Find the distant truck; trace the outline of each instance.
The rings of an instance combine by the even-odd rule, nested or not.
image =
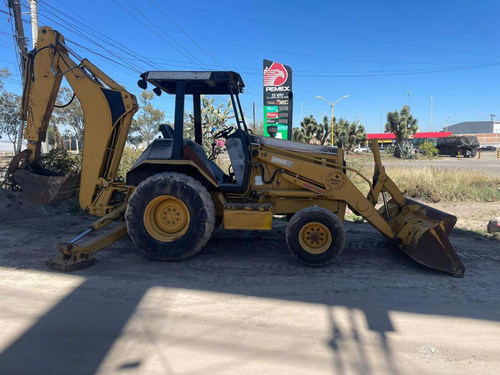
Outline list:
[[[476,136],[457,136],[456,137],[438,138],[437,143],[437,147],[440,155],[448,155],[452,157],[456,157],[460,151],[461,157],[475,157],[477,153],[479,146],[479,142]]]

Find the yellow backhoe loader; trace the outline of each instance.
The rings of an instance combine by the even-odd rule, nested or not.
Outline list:
[[[273,215],[286,215],[290,217],[286,232],[286,241],[292,254],[307,265],[324,265],[334,260],[343,250],[346,236],[343,223],[347,207],[363,217],[383,234],[396,242],[402,250],[419,263],[462,278],[465,268],[447,238],[456,222],[456,217],[405,198],[384,170],[376,142],[372,143],[375,166],[372,181],[346,165],[342,148],[293,142],[251,134],[246,125],[239,98],[245,86],[239,73],[228,71],[199,72],[149,71],[142,74],[138,83],[141,88],[152,87],[157,94],[165,93],[175,95],[175,112],[174,127],[160,125],[162,136],[151,143],[128,173],[125,183],[116,182],[116,174],[133,115],[138,109],[135,97],[115,82],[87,60],[82,60],[69,50],[60,34],[47,27],[41,27],[36,49],[30,53],[24,86],[22,116],[28,121],[25,135],[29,148],[16,157],[11,166],[14,175],[25,191],[42,204],[62,198],[75,181],[73,176],[52,176],[36,164],[62,78],[66,78],[81,103],[85,119],[85,128],[79,197],[81,206],[88,213],[102,217],[72,241],[58,244],[61,256],[48,262],[52,266],[66,271],[85,266],[94,261],[93,254],[128,233],[136,246],[149,257],[162,260],[180,260],[195,255],[208,242],[217,223],[229,230],[271,230]],[[213,137],[224,139],[232,167],[231,173],[222,170],[206,156],[202,144],[201,95],[228,95],[232,103],[235,124],[218,131]],[[193,99],[194,139],[184,139],[184,98],[189,95]],[[364,179],[369,187],[368,195],[364,196],[347,175],[348,170]],[[384,204],[377,210],[376,205],[381,195]],[[80,61],[75,63],[70,55]]]

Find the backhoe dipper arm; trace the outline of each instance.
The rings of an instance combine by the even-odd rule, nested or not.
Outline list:
[[[24,137],[28,142],[27,162],[37,174],[37,160],[40,155],[40,144],[44,141],[49,122],[53,112],[57,96],[63,76],[68,81],[80,103],[84,114],[84,122],[83,157],[79,198],[81,207],[93,214],[102,216],[110,209],[109,202],[111,195],[105,193],[114,181],[130,127],[133,115],[138,109],[136,98],[86,59],[81,59],[66,46],[62,35],[48,27],[42,27],[39,31],[37,46],[29,55],[24,83],[21,113],[21,118],[27,120],[27,124]],[[77,65],[70,57],[70,54],[80,61]]]

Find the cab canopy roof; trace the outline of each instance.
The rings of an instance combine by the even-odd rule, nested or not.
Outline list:
[[[231,71],[148,71],[140,75],[141,79],[138,83],[139,87],[146,89],[148,82],[163,91],[172,94],[176,94],[176,83],[179,81],[185,81],[185,94],[202,94],[215,95],[220,94],[241,93],[243,93],[244,83],[241,77],[238,73]]]

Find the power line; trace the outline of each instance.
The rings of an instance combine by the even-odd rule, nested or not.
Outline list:
[[[292,29],[295,31],[299,30],[317,34],[322,34],[335,37],[380,43],[408,47],[423,49],[443,51],[464,54],[480,55],[492,57],[500,57],[499,55],[490,54],[468,51],[458,50],[446,48],[425,46],[422,45],[375,39],[367,37],[350,35],[345,34],[333,33],[316,29],[311,29],[294,25],[288,25],[285,23],[280,23],[280,28],[285,28]],[[187,5],[183,4],[171,3],[169,4],[176,6],[204,12],[216,14],[230,18],[241,19],[247,21],[266,24],[275,26],[276,22],[234,15]]]
[[[198,64],[195,59],[199,61],[199,63],[206,66],[206,65],[194,56],[194,59],[189,56],[185,52],[181,51],[181,49],[186,49],[181,46],[168,35],[152,23],[157,29],[167,37],[170,41],[166,39],[147,24],[145,23],[134,14],[127,9],[123,6],[118,2],[118,1],[114,0],[112,1],[116,4],[136,20],[144,26],[149,30],[179,53],[181,54],[192,62]],[[131,6],[135,11],[145,18],[149,20],[149,18],[127,0],[124,1]],[[179,45],[178,49],[173,43]]]
[[[362,59],[336,56],[329,56],[314,54],[295,52],[288,50],[281,50],[274,48],[268,48],[227,41],[226,40],[214,39],[203,36],[196,35],[197,38],[216,42],[233,46],[264,51],[286,55],[308,57],[319,59],[344,61],[353,62],[372,64],[408,65],[432,65],[453,64],[449,62],[420,62],[410,61],[412,62],[405,61],[383,60]],[[478,61],[476,62],[462,62],[462,64],[488,63],[492,61]]]
[[[498,61],[497,63],[456,67],[444,68],[422,70],[408,71],[398,71],[382,73],[377,73],[345,74],[320,74],[322,75],[314,74],[295,74],[295,76],[304,77],[346,77],[344,78],[353,77],[371,77],[394,76],[424,74],[444,72],[473,69],[496,66],[500,65]]]
[[[95,40],[89,37],[87,34],[79,30],[85,30],[85,28],[89,30],[90,35],[94,35],[97,39],[102,40],[99,34],[94,32],[86,25],[81,25],[72,23],[67,19],[64,20],[56,14],[55,14],[49,9],[42,5],[44,9],[55,17],[65,22],[65,25],[59,22],[44,14],[44,16],[56,24],[66,29],[68,25],[73,25],[71,31],[82,38],[98,46],[104,50],[109,54],[114,56],[114,52],[107,48],[103,46]],[[129,69],[132,68],[131,67],[119,62],[113,61],[116,63]],[[140,71],[139,67],[133,63],[129,62],[132,66],[134,66],[137,71]],[[105,57],[102,54],[101,57]],[[67,17],[70,18],[70,16]]]
[[[135,66],[137,72],[151,69],[151,63],[153,59],[146,59],[142,57],[138,57],[132,50],[106,36],[94,28],[92,28],[86,23],[81,22],[67,13],[60,11],[64,18],[65,23],[69,23],[70,26],[73,25],[69,30],[75,33],[86,40],[98,46],[103,50],[112,55],[118,59],[126,59],[133,66]],[[121,56],[107,48],[103,47],[100,43],[95,42],[95,40],[88,37],[87,34],[93,35],[98,39],[117,48],[124,53],[126,57]],[[104,58],[119,64],[116,60],[111,59],[102,54],[98,54],[96,50],[86,49],[90,52]],[[144,68],[139,67],[131,62],[131,59],[140,61],[147,66]],[[63,20],[62,18],[55,14],[49,9],[47,11],[59,19]],[[89,28],[89,33],[76,32],[75,30],[85,30]],[[187,65],[174,64],[170,63],[169,65],[184,67]],[[198,69],[200,65],[192,60],[190,60],[195,64]],[[56,23],[62,26],[67,26],[60,23],[56,21]],[[74,22],[70,22],[70,20],[74,20],[77,24],[76,27]],[[155,67],[160,70],[164,67]],[[81,49],[86,47],[80,45]],[[252,92],[252,88],[247,88]],[[192,54],[184,48],[188,53]],[[121,65],[125,67],[122,62]],[[139,21],[136,17],[135,19]]]
[[[149,0],[160,12],[162,14],[175,26],[190,40],[206,55],[222,68],[226,70],[226,68],[204,49],[188,34],[176,23],[172,20],[172,18],[167,15],[153,0]]]
[[[66,13],[62,12],[64,16],[75,20],[81,27],[90,29],[94,35],[98,37],[102,41],[116,48],[125,54],[129,57],[127,58],[139,61],[146,65],[149,68],[151,64],[150,60],[138,55],[130,48],[121,43],[114,40],[108,36],[101,32],[95,28],[89,26],[87,20],[80,21],[77,19]],[[71,11],[65,4],[60,2],[61,1],[55,0],[60,4]],[[119,56],[115,53],[113,53],[114,56]]]

